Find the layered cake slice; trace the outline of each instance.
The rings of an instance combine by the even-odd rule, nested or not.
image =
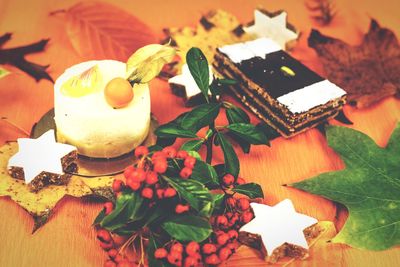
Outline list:
[[[214,66],[220,74],[228,78],[234,79],[238,82],[231,88],[232,92],[261,119],[267,123],[285,137],[290,137],[314,126],[329,118],[336,116],[343,106],[346,100],[346,92],[334,84],[320,76],[282,50],[278,44],[267,38],[260,38],[256,40],[219,47],[215,56]]]

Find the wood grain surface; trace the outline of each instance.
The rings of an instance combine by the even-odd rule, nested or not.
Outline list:
[[[253,9],[260,6],[272,10],[285,9],[289,14],[289,20],[302,31],[300,42],[292,54],[320,73],[324,74],[315,53],[305,44],[311,27],[320,29],[323,33],[343,39],[354,45],[360,42],[363,33],[367,31],[371,17],[376,18],[380,24],[391,29],[400,37],[400,4],[398,0],[374,1],[334,1],[338,14],[330,26],[322,28],[312,22],[303,1],[264,1],[258,0],[236,1],[231,0],[173,1],[150,0],[142,1],[109,0],[114,4],[123,8],[145,22],[161,39],[163,27],[194,25],[201,15],[214,8],[224,9],[234,14],[243,22],[252,21]],[[57,206],[49,222],[35,234],[31,235],[33,221],[28,214],[15,203],[6,198],[0,198],[0,267],[29,266],[102,266],[107,256],[97,244],[94,230],[91,226],[93,219],[102,207],[101,203],[65,197]],[[288,140],[280,138],[273,141],[271,147],[253,147],[248,155],[239,152],[241,167],[240,175],[251,181],[262,184],[268,204],[274,204],[286,198],[292,199],[297,210],[321,220],[334,221],[339,230],[346,218],[346,211],[327,200],[280,185],[302,180],[322,172],[344,168],[343,161],[328,147],[324,137],[315,128]],[[82,60],[73,49],[66,33],[62,16],[49,17],[49,12],[72,6],[77,0],[57,1],[46,1],[0,0],[0,33],[13,32],[13,38],[5,47],[26,44],[45,37],[51,39],[46,52],[28,56],[31,61],[51,65],[50,73],[55,79],[65,68]],[[27,131],[47,111],[53,107],[53,84],[47,81],[36,82],[21,71],[9,66],[4,66],[13,73],[0,80],[0,116],[5,117]],[[329,244],[320,249],[306,261],[296,261],[293,266],[400,266],[400,248],[377,252],[360,250],[337,244]],[[396,122],[400,120],[400,101],[393,98],[388,98],[367,109],[357,110],[348,106],[344,109],[354,123],[352,127],[369,135],[381,146],[385,146]],[[161,122],[166,122],[185,110],[181,99],[172,95],[167,83],[160,80],[151,82],[152,111]],[[229,266],[265,266],[256,252],[243,247],[239,253],[224,265]],[[24,136],[21,132],[0,121],[0,144]],[[222,159],[221,153],[217,151],[216,162]]]

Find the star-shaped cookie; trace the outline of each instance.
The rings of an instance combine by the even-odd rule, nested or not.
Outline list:
[[[9,173],[15,178],[23,180],[31,186],[32,191],[37,191],[48,184],[64,184],[69,176],[65,174],[65,170],[69,169],[75,162],[77,156],[76,147],[67,144],[57,143],[55,139],[54,130],[49,130],[37,139],[24,138],[20,138],[17,140],[19,148],[19,151],[9,159],[8,164]]]
[[[274,13],[270,13],[266,11],[261,11],[257,9],[254,12],[254,24],[247,27],[242,27],[245,32],[258,38],[265,37],[270,38],[277,42],[281,47],[284,50],[288,49],[299,36],[299,34],[292,25],[287,23],[287,14],[285,11],[281,11]]]
[[[261,238],[262,245],[266,251],[267,256],[271,256],[274,252],[278,251],[281,246],[286,245],[293,246],[293,248],[300,248],[304,250],[308,250],[308,244],[304,234],[303,230],[312,225],[316,224],[318,221],[314,218],[296,212],[290,199],[286,199],[274,206],[270,206],[256,203],[251,203],[251,207],[255,215],[254,219],[240,229],[240,233],[244,233]]]

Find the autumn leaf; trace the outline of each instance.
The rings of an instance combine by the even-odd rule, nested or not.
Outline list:
[[[311,179],[292,184],[291,186],[311,193],[316,194],[345,205],[349,211],[349,216],[343,228],[332,241],[338,243],[345,243],[353,247],[374,250],[382,250],[400,244],[400,127],[399,123],[392,135],[386,148],[378,147],[373,140],[363,133],[344,127],[332,126],[328,127],[326,132],[329,145],[341,156],[346,166],[344,170],[330,172],[321,174]]]
[[[8,64],[14,66],[32,77],[37,81],[42,79],[46,79],[53,82],[51,76],[47,73],[47,69],[50,65],[42,65],[31,62],[24,57],[30,54],[44,51],[49,39],[43,39],[39,41],[26,45],[10,48],[2,48],[3,45],[9,41],[12,37],[12,33],[4,33],[0,38],[0,64]],[[9,72],[4,73],[4,69],[0,69],[0,78]]]
[[[85,58],[96,59],[112,59],[126,61],[132,53],[144,45],[158,42],[152,31],[147,25],[134,16],[121,9],[109,4],[94,1],[88,2],[79,2],[66,11],[66,29],[71,42],[78,54]]]
[[[190,48],[195,47],[199,47],[206,57],[208,59],[212,62],[216,48],[223,45],[246,41],[252,38],[244,32],[240,23],[236,17],[222,10],[214,10],[201,17],[198,25],[194,28],[190,27],[176,28],[168,28],[163,30],[167,34],[166,40],[168,41],[172,40],[171,44],[178,48],[178,54],[181,60],[174,63],[168,73],[163,73],[166,77],[175,75],[176,73],[180,73],[182,66],[185,62],[186,55]]]
[[[376,20],[371,20],[369,31],[364,37],[362,43],[358,46],[351,46],[340,40],[331,37],[325,36],[316,30],[312,31],[308,39],[309,46],[315,49],[323,64],[328,79],[347,91],[349,102],[356,103],[358,107],[366,107],[386,97],[400,93],[400,46],[396,37],[392,31],[388,29],[380,27]]]
[[[84,178],[76,176],[72,176],[70,182],[66,185],[60,186],[52,185],[45,188],[36,193],[32,193],[26,185],[20,180],[15,179],[10,176],[7,171],[7,165],[8,159],[18,151],[18,146],[16,142],[10,142],[1,147],[0,148],[0,196],[8,196],[14,201],[28,212],[33,218],[35,222],[33,232],[46,223],[50,216],[54,207],[66,195],[77,197],[92,196],[98,196],[104,198],[112,198],[112,192],[110,187],[113,180],[111,176],[107,176],[92,178]]]

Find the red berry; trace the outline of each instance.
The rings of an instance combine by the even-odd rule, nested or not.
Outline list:
[[[170,252],[167,257],[167,259],[169,263],[177,266],[181,266],[182,258],[182,253],[175,251],[170,251]]]
[[[232,208],[236,206],[236,200],[232,197],[228,197],[226,200],[226,204],[230,207]]]
[[[115,249],[110,249],[108,252],[108,256],[112,259],[113,259],[118,255],[118,251]]]
[[[188,152],[183,150],[179,150],[177,153],[177,156],[175,157],[182,159],[184,159],[189,156]]]
[[[198,243],[194,241],[189,242],[186,246],[186,249],[185,250],[187,255],[188,255],[192,256],[196,254],[200,251],[200,247]]]
[[[134,181],[132,179],[128,179],[126,183],[128,187],[132,189],[134,191],[136,191],[140,188],[141,184],[140,182]]]
[[[194,257],[189,256],[185,258],[184,263],[184,267],[196,267],[198,264],[198,259]]]
[[[241,198],[237,200],[237,205],[240,210],[245,211],[249,209],[250,207],[250,203],[248,199],[245,198]]]
[[[166,249],[164,248],[160,248],[156,249],[154,253],[154,257],[157,259],[162,259],[167,257],[168,253]]]
[[[190,206],[189,205],[177,204],[175,208],[175,212],[178,214],[179,214],[189,211]]]
[[[117,264],[111,260],[107,260],[104,264],[104,267],[117,267]]]
[[[219,235],[218,235],[217,239],[217,243],[220,245],[225,245],[228,241],[230,239],[228,234],[224,233]]]
[[[138,169],[140,168],[136,169],[131,173],[131,174],[129,178],[130,179],[133,181],[138,182],[143,182],[146,178],[146,172],[142,169]]]
[[[124,186],[124,182],[121,180],[116,179],[113,181],[112,188],[115,193],[120,192],[123,186]]]
[[[228,224],[228,218],[227,220],[226,216],[222,215],[218,215],[220,216],[217,216],[216,220],[216,224],[220,226],[227,226]]]
[[[157,151],[153,153],[152,158],[151,158],[153,162],[157,160],[158,159],[165,159],[166,157],[166,155],[161,151]]]
[[[165,158],[163,159],[157,159],[157,160],[153,162],[153,170],[156,172],[161,174],[166,172],[168,165],[166,160]]]
[[[235,230],[229,230],[227,233],[231,241],[232,240],[237,239],[238,237],[238,232]]]
[[[223,261],[227,260],[232,253],[231,250],[225,247],[224,247],[220,249],[218,255],[221,261]]]
[[[205,263],[211,265],[216,265],[220,263],[221,262],[219,258],[216,254],[212,254],[208,256],[205,259]]]
[[[236,181],[236,183],[239,185],[247,183],[246,182],[243,178],[239,177],[238,177]]]
[[[107,230],[101,229],[100,228],[97,232],[97,239],[98,239],[103,242],[108,243],[110,243],[112,240],[112,238],[110,234]]]
[[[210,254],[215,253],[217,249],[215,245],[210,243],[207,243],[203,245],[202,248],[202,252],[207,255]]]
[[[147,172],[146,177],[146,178],[145,182],[149,185],[153,185],[157,183],[158,181],[158,176],[156,172],[151,171]]]
[[[156,194],[158,199],[162,199],[164,196],[164,189],[163,189],[159,188],[161,189],[156,189]]]
[[[108,250],[114,248],[114,246],[113,242],[110,242],[108,243],[100,241],[100,247],[105,250]]]
[[[226,248],[230,249],[232,253],[234,253],[238,247],[238,243],[236,242],[232,243],[228,243],[226,246]]]
[[[141,191],[141,196],[144,198],[148,199],[152,199],[154,194],[153,190],[150,188],[143,188],[142,193]]]
[[[106,215],[110,214],[113,210],[114,206],[112,202],[107,202],[104,204],[105,214]]]
[[[178,242],[177,242],[173,244],[170,249],[171,252],[176,252],[183,253],[183,249],[184,249],[182,244]]]
[[[124,171],[124,177],[127,178],[129,177],[135,168],[131,165],[127,167]]]
[[[234,182],[235,180],[234,176],[230,174],[227,174],[223,176],[222,180],[224,185],[227,187],[231,186]]]
[[[175,148],[171,146],[168,146],[164,148],[163,147],[162,151],[167,157],[171,158],[175,158],[177,153],[176,149]]]
[[[240,218],[243,223],[249,223],[253,218],[253,213],[249,211],[246,211],[241,214],[241,218]]]
[[[168,198],[172,198],[172,197],[176,196],[177,193],[175,189],[173,188],[166,188],[164,191],[164,197]]]
[[[146,156],[149,152],[148,148],[145,146],[140,146],[136,148],[134,153],[136,157],[139,157]]]
[[[192,169],[194,168],[196,162],[196,158],[195,158],[191,156],[187,156],[184,161],[184,166]]]
[[[188,179],[191,175],[192,173],[192,169],[187,167],[184,167],[180,172],[180,177],[184,179]]]

